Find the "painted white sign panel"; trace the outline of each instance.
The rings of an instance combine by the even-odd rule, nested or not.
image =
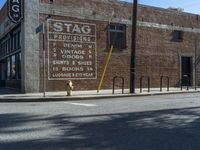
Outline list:
[[[96,25],[82,22],[76,22],[60,20],[50,19],[47,22],[48,26],[47,28],[48,42],[48,80],[56,80],[77,79],[96,79],[97,75],[96,41]]]

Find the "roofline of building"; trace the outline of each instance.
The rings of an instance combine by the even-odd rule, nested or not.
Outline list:
[[[196,16],[200,16],[200,14],[192,13],[183,11],[181,12],[176,11],[167,9],[168,8],[165,8],[154,6],[147,5],[143,4],[139,4],[140,7],[152,8],[153,9],[167,12],[180,14],[181,15],[187,15]],[[128,5],[132,5],[132,2],[123,1],[119,0],[108,0],[111,2],[115,2]],[[2,10],[3,12],[3,8],[4,10],[6,6],[7,8],[7,0],[6,0],[5,4],[3,6],[0,11],[0,14]]]
[[[168,9],[169,8],[164,8],[160,7],[147,5],[143,4],[137,4],[142,7],[151,8],[157,10],[171,12],[175,12],[179,14],[183,14],[184,16],[184,14],[196,16],[198,15],[199,17],[200,14],[192,13],[183,11],[181,12],[176,11]],[[134,4],[132,2],[128,2],[119,0],[109,0],[112,1],[117,1],[119,3],[131,5]]]

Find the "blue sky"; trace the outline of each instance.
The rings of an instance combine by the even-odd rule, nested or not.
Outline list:
[[[138,0],[140,4],[142,4],[154,6],[160,7],[164,8],[173,7],[183,8],[185,12],[189,12],[193,13],[198,14],[200,15],[200,0]],[[129,0],[127,1],[131,1],[133,0]]]
[[[0,10],[2,7],[6,1],[7,0],[0,0]]]
[[[193,13],[200,14],[200,0],[138,0],[139,3],[142,4],[153,6],[165,8],[171,7],[169,6],[174,7],[183,8],[184,10],[184,11]],[[3,4],[4,4],[6,0],[0,0],[0,8],[1,8]],[[131,2],[134,0],[123,0],[126,1]]]

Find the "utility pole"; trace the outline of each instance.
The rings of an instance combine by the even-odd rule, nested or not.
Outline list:
[[[195,61],[193,62],[195,62],[194,64],[195,70],[195,90],[197,90],[197,37],[195,37],[195,44],[194,42],[195,46],[195,50],[194,55],[195,59],[194,57]]]
[[[137,14],[138,0],[134,0],[132,14],[133,12],[132,17],[132,40],[131,55],[130,73],[130,93],[135,93],[135,85],[136,71],[136,67],[135,69],[136,65],[136,38],[137,22]]]

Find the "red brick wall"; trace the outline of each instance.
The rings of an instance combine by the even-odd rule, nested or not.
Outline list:
[[[194,34],[185,32],[184,34],[184,38],[183,42],[175,42],[171,41],[171,35],[172,31],[170,30],[166,30],[140,27],[139,29],[138,27],[137,44],[137,63],[136,61],[137,67],[137,82],[139,85],[139,78],[144,75],[146,76],[150,76],[151,80],[151,86],[154,87],[159,87],[160,76],[164,75],[165,76],[169,76],[170,78],[170,85],[173,86],[178,86],[179,84],[180,70],[180,55],[188,54],[190,55],[194,55],[194,39]],[[199,52],[200,50],[198,47],[198,55],[199,57]],[[200,65],[198,65],[199,69]],[[198,76],[200,75],[198,72]]]
[[[132,5],[128,4],[130,3],[122,2],[120,3],[115,0],[109,0],[111,1],[103,0],[55,0],[53,3],[53,5],[57,5],[69,7],[74,8],[75,11],[78,8],[83,8],[88,10],[92,10],[94,14],[104,15],[107,16],[111,16],[115,11],[115,15],[112,17],[117,17],[126,19],[130,19],[132,15],[131,16],[132,9]],[[49,0],[39,0],[42,2],[40,3],[45,3],[49,4]]]
[[[96,32],[97,44],[97,79],[81,80],[72,80],[75,90],[96,90],[101,77],[106,60],[109,50],[107,32],[107,27],[109,23],[109,22],[87,20],[85,20],[67,17],[53,16],[52,15],[51,19],[57,19],[74,21],[79,22],[85,22],[89,23],[96,24],[96,28],[97,34]],[[127,89],[129,86],[129,82],[130,50],[130,42],[127,42],[128,46],[128,49],[122,50],[120,50],[114,49],[112,56],[105,75],[105,79],[103,84],[102,87],[104,89],[108,89],[112,88],[112,83],[113,77],[118,76],[123,76],[125,79],[125,85]],[[47,84],[47,90],[49,91],[53,91],[64,90],[65,88],[65,81],[50,81],[46,80]],[[43,70],[42,51],[40,55],[41,73],[41,88],[42,90],[43,76]],[[41,15],[40,18],[42,21],[44,17],[45,19],[45,15]],[[130,33],[132,28],[128,28],[127,32]],[[126,37],[130,39],[130,34]],[[46,58],[46,63],[47,65],[47,60]],[[48,66],[46,65],[46,69]],[[47,54],[46,57],[47,58]]]
[[[138,10],[138,20],[143,21],[141,20],[148,22],[154,22],[169,25],[174,24],[172,25],[183,27],[200,27],[200,16],[198,15],[187,13],[182,12],[178,12],[171,10],[159,8],[149,7],[143,6],[141,5]]]
[[[159,87],[160,77],[162,75],[170,77],[170,86],[178,86],[180,81],[180,56],[185,54],[194,55],[194,41],[195,33],[184,32],[184,40],[181,42],[174,42],[171,40],[172,36],[172,30],[167,29],[163,29],[142,27],[138,27],[137,32],[137,40],[136,63],[136,83],[139,88],[139,80],[141,76],[150,76],[151,82],[151,87]],[[93,90],[97,89],[109,49],[107,38],[107,26],[109,22],[84,19],[80,19],[68,17],[52,16],[55,19],[64,19],[73,21],[86,22],[96,24],[97,36],[97,62],[98,76],[96,80],[73,80],[75,90]],[[162,9],[156,9],[149,7],[140,6],[138,13],[138,20],[147,22],[151,22],[177,26],[182,27],[200,27],[200,20],[199,16],[185,13],[178,13]],[[106,73],[104,83],[102,87],[104,89],[108,89],[112,88],[112,80],[114,76],[123,76],[125,79],[125,87],[129,89],[130,68],[131,38],[131,25],[127,25],[127,49],[120,51],[115,49],[114,51]],[[110,3],[93,0],[86,0],[82,1],[78,0],[56,0],[54,5],[70,6],[76,8],[92,9],[96,14],[103,15],[110,15],[114,9],[116,13],[115,17],[121,17],[125,19],[131,19],[131,12],[132,6],[125,3]],[[65,81],[47,81],[47,90],[50,91],[65,90]],[[197,73],[198,84],[200,84],[200,64],[199,62]],[[41,60],[41,90],[42,88],[42,58]],[[42,21],[47,16],[40,14],[40,20]],[[198,45],[197,56],[200,57],[200,48]],[[43,3],[49,1],[45,0],[41,0]]]

